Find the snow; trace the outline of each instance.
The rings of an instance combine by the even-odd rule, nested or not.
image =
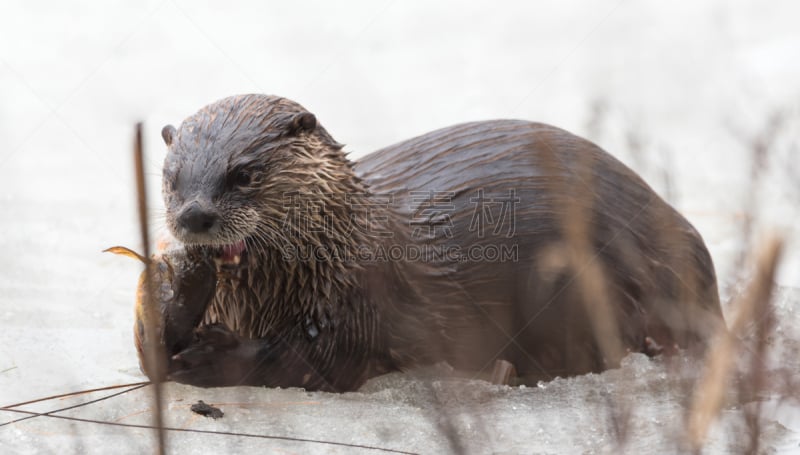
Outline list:
[[[142,381],[132,340],[134,288],[141,264],[99,251],[116,244],[140,249],[134,206],[131,150],[133,122],[145,121],[153,223],[163,226],[157,186],[164,149],[158,132],[165,123],[176,124],[207,102],[236,93],[263,92],[291,97],[309,108],[354,157],[419,133],[462,121],[509,117],[544,121],[591,138],[634,168],[688,217],[706,239],[716,264],[727,317],[735,311],[729,301],[745,287],[750,269],[737,258],[758,248],[774,232],[788,239],[775,296],[778,325],[770,341],[769,367],[773,377],[800,375],[800,167],[797,163],[800,119],[800,30],[795,26],[800,8],[794,0],[674,2],[508,1],[497,4],[454,2],[315,2],[299,7],[286,2],[241,1],[236,7],[211,2],[153,1],[3,2],[0,12],[0,246],[0,406],[70,391]],[[687,386],[702,369],[685,358],[669,364],[634,354],[619,370],[543,383],[538,387],[514,388],[447,376],[437,368],[376,378],[357,392],[342,395],[252,388],[200,389],[167,384],[168,426],[345,442],[422,453],[457,451],[461,445],[471,453],[553,453],[682,452],[674,437],[685,421]],[[154,446],[152,431],[39,417],[0,427],[0,453],[148,453]],[[296,441],[169,432],[169,446],[180,453],[237,452],[373,453],[366,449]],[[771,383],[761,402],[766,452],[800,453],[800,403],[780,398],[778,385]],[[126,423],[150,424],[151,414],[148,388],[58,414]],[[738,403],[731,397],[711,435],[706,453],[742,452],[741,418],[756,402]],[[757,189],[752,186],[750,143],[763,132],[776,111],[782,119]],[[21,407],[42,413],[113,393],[109,391]],[[613,410],[633,416],[624,447],[618,448],[613,427]],[[187,410],[199,399],[223,408],[226,417],[211,421]],[[751,237],[741,235],[749,197],[758,203]],[[0,424],[24,415],[0,411]]]

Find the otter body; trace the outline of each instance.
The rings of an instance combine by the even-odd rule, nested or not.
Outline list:
[[[179,129],[165,127],[162,134],[169,148],[164,171],[164,190],[169,230],[190,249],[200,249],[217,262],[216,293],[209,301],[192,302],[206,313],[189,346],[170,355],[170,378],[202,387],[247,384],[341,391],[355,389],[372,375],[444,360],[459,369],[481,373],[499,359],[513,363],[522,376],[541,378],[597,371],[616,366],[626,351],[657,353],[664,349],[701,347],[723,324],[712,261],[696,230],[629,169],[595,145],[562,130],[542,124],[505,120],[472,123],[446,128],[380,150],[352,163],[312,114],[293,101],[264,95],[245,95],[216,101],[182,123]]]

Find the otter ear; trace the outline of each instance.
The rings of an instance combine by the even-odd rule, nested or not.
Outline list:
[[[290,134],[296,134],[304,132],[309,132],[314,130],[317,125],[317,121],[315,115],[311,113],[305,112],[294,115],[290,123],[289,130],[290,128]]]
[[[166,126],[162,128],[161,134],[164,141],[167,146],[171,145],[176,134],[176,130],[174,126],[170,125],[166,125]]]

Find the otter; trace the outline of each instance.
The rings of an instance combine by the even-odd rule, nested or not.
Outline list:
[[[595,144],[555,127],[521,120],[492,120],[451,126],[384,148],[353,162],[312,113],[285,97],[243,94],[216,101],[184,120],[178,128],[167,125],[161,132],[168,149],[163,168],[163,189],[167,226],[180,245],[162,254],[165,261],[183,264],[179,274],[162,274],[166,288],[184,289],[180,311],[169,308],[176,302],[161,298],[160,307],[170,380],[204,387],[242,385],[301,387],[309,390],[350,391],[379,374],[439,362],[476,375],[498,361],[511,362],[521,378],[547,378],[613,369],[628,352],[661,353],[684,349],[702,352],[714,332],[725,329],[712,260],[698,231],[630,169]]]

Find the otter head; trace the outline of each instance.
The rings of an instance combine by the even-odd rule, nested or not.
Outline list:
[[[278,246],[286,237],[282,232],[282,224],[286,218],[285,194],[296,192],[314,192],[329,185],[321,175],[332,175],[324,168],[351,169],[340,147],[317,122],[315,116],[293,101],[278,97],[261,95],[244,95],[223,99],[205,107],[185,120],[177,129],[170,125],[163,128],[162,136],[168,148],[163,170],[163,188],[167,225],[175,237],[189,246],[207,246],[216,249],[217,256],[223,263],[238,264],[243,251],[251,247]]]

